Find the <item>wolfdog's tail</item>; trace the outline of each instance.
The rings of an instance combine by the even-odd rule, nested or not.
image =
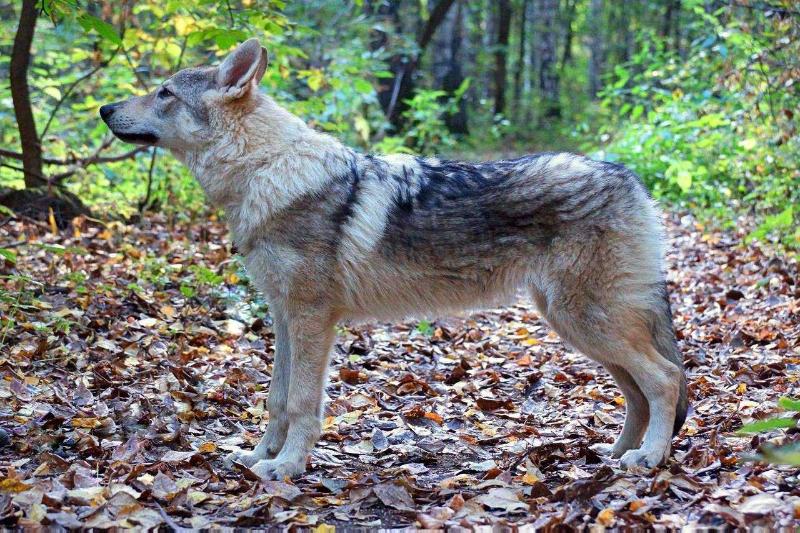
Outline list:
[[[666,283],[662,287],[660,301],[652,312],[651,333],[656,350],[666,359],[677,366],[681,372],[679,395],[676,411],[676,415],[673,430],[673,436],[677,435],[685,421],[688,409],[687,383],[684,368],[683,359],[677,345],[669,299]]]

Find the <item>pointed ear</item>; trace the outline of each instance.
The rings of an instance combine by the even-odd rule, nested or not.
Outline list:
[[[237,98],[247,93],[252,85],[254,79],[257,85],[263,76],[268,62],[266,49],[262,47],[257,39],[252,38],[238,46],[233,52],[228,55],[220,66],[217,75],[217,81],[220,88],[232,97]]]

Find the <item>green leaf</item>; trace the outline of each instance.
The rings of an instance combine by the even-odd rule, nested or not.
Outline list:
[[[765,221],[755,229],[755,230],[745,237],[745,243],[755,240],[763,239],[770,231],[777,229],[783,229],[792,228],[794,216],[793,210],[793,206],[790,206],[778,214],[766,217]]]
[[[776,429],[796,427],[797,421],[792,418],[772,418],[774,419],[761,420],[744,425],[743,427],[736,431],[737,435],[760,433]]]
[[[225,50],[234,46],[247,39],[248,35],[244,31],[236,30],[220,29],[214,36],[215,42],[220,49]]]
[[[786,410],[788,410],[800,412],[800,400],[793,399],[788,397],[782,397],[777,401],[778,406]]]
[[[123,43],[121,38],[112,25],[96,17],[87,13],[79,16],[78,21],[85,31],[95,30],[101,37],[115,44],[120,45]]]
[[[356,91],[363,94],[369,94],[373,92],[373,88],[370,82],[362,78],[355,78],[353,81],[353,85]]]
[[[62,96],[61,92],[57,87],[49,86],[51,87],[46,87],[42,89],[43,92],[49,96],[56,100],[60,100]]]
[[[670,180],[677,184],[684,193],[688,192],[691,188],[693,180],[693,174],[696,170],[693,164],[687,161],[674,161],[666,171],[665,174]]]
[[[471,84],[471,78],[467,76],[461,83],[458,88],[454,91],[453,95],[453,99],[456,101],[460,100],[469,88]]]
[[[16,264],[17,258],[16,254],[10,250],[2,248],[0,248],[0,256],[1,256],[7,261],[13,264]]]
[[[359,135],[362,141],[365,143],[369,142],[370,134],[370,126],[368,121],[363,115],[359,114],[354,119],[354,127],[356,131]]]
[[[60,245],[38,244],[37,246],[43,250],[63,257],[68,250],[64,247]]]
[[[426,336],[430,336],[434,333],[434,329],[432,325],[429,321],[425,320],[421,320],[418,324],[416,329],[420,333]]]
[[[322,86],[324,82],[324,75],[322,71],[318,69],[312,69],[309,73],[306,81],[310,89],[315,92],[319,90]]]
[[[196,290],[192,287],[188,285],[184,284],[182,284],[179,288],[181,294],[187,298],[190,298],[196,295]]]
[[[758,457],[760,460],[768,462],[772,464],[779,464],[796,466],[800,466],[800,444],[796,443],[777,447],[769,446],[765,446]]]

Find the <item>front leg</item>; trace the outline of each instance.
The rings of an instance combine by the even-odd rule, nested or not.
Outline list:
[[[233,452],[226,457],[226,463],[230,466],[235,462],[251,467],[261,460],[270,457],[275,457],[281,449],[285,441],[289,424],[286,409],[291,371],[291,347],[285,311],[278,305],[274,305],[271,309],[273,320],[273,328],[275,339],[275,351],[272,375],[267,405],[269,414],[269,422],[264,434],[258,445],[250,452]]]
[[[335,320],[332,314],[324,310],[310,310],[306,309],[297,313],[290,313],[288,317],[288,329],[292,354],[287,407],[288,433],[279,454],[273,459],[261,460],[250,469],[260,477],[267,479],[282,479],[286,476],[293,477],[305,472],[307,457],[319,438],[321,431],[322,399],[327,375],[330,354],[334,338],[334,328]]]

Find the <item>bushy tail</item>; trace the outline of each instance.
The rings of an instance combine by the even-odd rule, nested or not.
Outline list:
[[[651,333],[656,350],[666,359],[677,366],[681,370],[680,389],[673,432],[673,436],[677,435],[684,423],[686,418],[689,404],[688,403],[687,384],[682,356],[677,346],[668,294],[665,284],[662,288],[662,302],[654,312]]]

